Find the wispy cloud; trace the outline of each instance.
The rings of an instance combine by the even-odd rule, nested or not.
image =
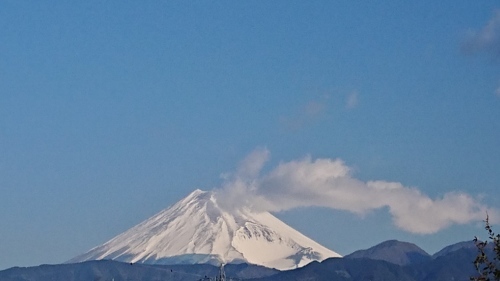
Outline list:
[[[279,121],[288,129],[296,130],[300,129],[308,124],[310,124],[320,120],[327,110],[327,105],[328,97],[326,96],[321,99],[312,100],[303,105],[298,111],[293,114],[289,116],[282,116]]]
[[[246,159],[241,162],[237,171],[226,180],[222,187],[215,190],[221,204],[231,208],[246,206],[257,210],[277,212],[298,207],[318,206],[347,211],[362,215],[374,210],[382,208],[387,208],[396,226],[408,232],[424,234],[434,233],[454,224],[464,224],[484,219],[486,212],[489,212],[491,218],[496,221],[500,218],[498,209],[489,209],[476,198],[462,192],[449,192],[438,198],[433,199],[423,193],[417,188],[405,186],[399,182],[377,181],[371,181],[365,182],[353,177],[351,168],[346,165],[342,160],[325,158],[315,159],[309,156],[302,159],[281,163],[267,173],[262,175],[262,169],[270,154],[267,149],[261,148],[251,153]]]
[[[486,25],[479,30],[470,30],[466,39],[462,45],[462,50],[467,54],[473,54],[484,53],[490,56],[495,60],[500,61],[500,10],[496,10],[491,18]],[[497,97],[500,97],[500,85],[494,92]]]
[[[481,29],[477,31],[473,30],[469,31],[467,38],[464,42],[462,46],[463,51],[467,53],[473,54],[481,52],[485,52],[497,58],[500,57],[500,10],[496,10],[493,16],[485,26]]]
[[[348,94],[346,100],[346,108],[348,109],[352,109],[356,107],[357,107],[358,103],[358,91],[355,90]]]

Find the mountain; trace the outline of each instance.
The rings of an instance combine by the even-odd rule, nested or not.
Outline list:
[[[382,281],[420,281],[415,279],[413,271],[409,268],[407,268],[381,260],[361,259],[330,258],[320,262],[313,262],[304,267],[289,271],[284,271],[274,275],[257,279],[253,279],[250,281],[359,281],[365,280]]]
[[[268,212],[253,212],[246,208],[228,210],[220,206],[217,201],[214,193],[197,190],[180,201],[143,222],[119,235],[107,242],[69,261],[72,263],[93,260],[107,259],[132,263],[161,264],[185,264],[208,263],[212,264],[231,263],[249,263],[282,270],[304,266],[312,261],[321,261],[330,257],[341,257],[337,253],[324,247],[298,232],[278,219]]]
[[[474,267],[472,262],[475,258],[477,254],[477,249],[469,247],[468,243],[459,243],[443,248],[446,249],[456,249],[452,251],[443,251],[437,258],[431,258],[425,254],[423,259],[418,258],[409,262],[405,265],[398,265],[393,261],[389,262],[384,260],[373,258],[378,256],[365,255],[365,257],[353,258],[349,255],[342,258],[330,258],[320,262],[312,262],[304,267],[289,271],[283,271],[271,276],[251,280],[254,281],[360,281],[364,280],[397,281],[446,281],[450,280],[459,281],[469,281],[471,276],[477,276],[477,272]],[[418,247],[410,243],[389,240],[371,248],[385,249],[406,248],[411,254],[415,249],[419,254],[423,251]],[[358,253],[367,252],[368,250],[358,251]],[[494,255],[492,251],[487,255]],[[401,251],[394,251],[395,254]]]
[[[477,254],[477,249],[463,247],[436,257],[430,261],[412,265],[413,268],[419,273],[418,280],[426,281],[445,280],[453,280],[457,281],[462,280],[470,280],[469,277],[479,275],[473,264],[473,262]]]
[[[263,281],[360,281],[364,280],[383,281],[467,281],[470,277],[478,274],[472,262],[477,254],[477,249],[471,248],[464,244],[457,244],[443,249],[456,249],[452,251],[444,251],[437,257],[420,262],[410,263],[404,266],[381,260],[365,258],[329,258],[320,262],[314,261],[302,267],[293,270],[279,271],[260,266],[245,264],[227,264],[225,268],[226,276],[234,280]],[[179,265],[156,265],[120,262],[107,260],[82,262],[73,264],[49,265],[23,268],[17,267],[0,271],[0,281],[40,281],[45,280],[62,281],[111,280],[119,281],[128,280],[156,281],[160,280],[173,281],[207,281],[207,277],[215,277],[218,271],[217,267],[207,264]],[[488,250],[488,256],[493,254],[491,246]]]
[[[125,263],[107,260],[102,260],[98,261],[90,261],[73,264],[49,265],[44,265],[33,267],[16,267],[0,271],[0,280],[5,281],[76,281],[99,280],[113,280],[117,281],[126,280],[141,280],[188,281],[194,281],[205,280],[205,277],[213,277],[217,275],[219,268],[215,266],[206,264],[188,265],[158,265],[136,264]],[[227,276],[233,278],[238,279],[261,278],[273,275],[279,272],[279,271],[259,266],[244,264],[231,265],[231,264],[224,267]]]
[[[468,249],[477,252],[477,248],[475,244],[472,240],[468,241],[461,242],[447,246],[441,250],[435,253],[432,257],[435,258],[446,255],[453,252],[463,249]]]
[[[351,259],[362,258],[378,260],[383,260],[394,264],[403,265],[407,265],[413,263],[418,263],[432,259],[431,256],[423,250],[414,244],[395,240],[390,240],[381,243],[368,249],[364,250],[359,250],[352,253],[344,257]]]

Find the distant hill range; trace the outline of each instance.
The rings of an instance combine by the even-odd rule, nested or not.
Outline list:
[[[358,280],[403,281],[439,281],[443,280],[466,281],[470,276],[477,275],[472,262],[477,254],[477,250],[472,242],[463,242],[448,246],[431,256],[414,244],[393,240],[389,240],[369,249],[357,251],[342,258],[330,258],[320,262],[315,261],[303,267],[292,270],[280,271],[261,266],[245,264],[229,264],[225,266],[226,276],[234,280],[269,281],[354,281]],[[89,261],[79,263],[55,265],[45,265],[24,268],[16,267],[0,271],[0,281],[89,281],[111,280],[118,281],[134,280],[151,281],[191,281],[206,280],[217,275],[218,267],[207,264],[181,265],[155,265],[128,263],[107,260]]]

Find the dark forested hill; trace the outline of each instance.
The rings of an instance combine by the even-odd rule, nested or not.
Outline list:
[[[353,259],[356,258],[365,258],[377,260],[383,260],[392,263],[400,265],[405,265],[423,262],[430,260],[431,256],[423,250],[414,244],[395,240],[390,240],[379,244],[375,246],[365,250],[359,250],[349,255],[345,256],[345,258]]]

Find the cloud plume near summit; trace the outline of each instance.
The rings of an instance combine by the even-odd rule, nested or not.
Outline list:
[[[261,174],[263,166],[269,158],[270,152],[266,149],[256,149],[241,162],[236,172],[226,177],[222,186],[215,190],[219,202],[230,209],[245,206],[260,211],[278,212],[300,207],[325,207],[333,209],[346,211],[362,215],[374,210],[382,208],[387,208],[395,225],[399,228],[412,233],[429,234],[437,232],[453,224],[462,224],[484,220],[487,211],[491,220],[497,222],[499,214],[497,209],[487,208],[477,199],[467,194],[458,192],[449,192],[439,198],[433,199],[422,193],[419,189],[405,186],[399,182],[376,181],[362,181],[352,176],[352,169],[345,164],[342,160],[325,158],[314,159],[308,156],[301,159],[288,162],[282,162],[265,174]]]

